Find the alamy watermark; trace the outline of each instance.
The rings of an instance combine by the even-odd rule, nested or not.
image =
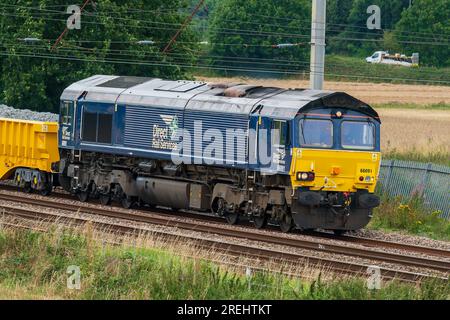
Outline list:
[[[367,288],[370,290],[380,290],[381,288],[381,268],[377,266],[369,266],[367,270],[367,273],[369,276],[367,280]]]
[[[67,281],[67,288],[70,290],[80,290],[81,288],[81,272],[80,267],[75,265],[72,265],[67,268],[66,273],[68,274]]]
[[[372,15],[368,16],[367,23],[367,28],[370,30],[380,30],[381,28],[381,10],[379,6],[377,5],[370,5],[367,9],[367,13]]]
[[[75,5],[70,5],[67,9],[67,13],[72,15],[67,19],[67,27],[70,31],[75,29],[80,30],[81,28],[81,9],[79,6]]]
[[[153,126],[152,144],[152,148],[160,150],[169,150],[171,153],[171,159],[174,164],[187,164],[226,165],[247,164],[270,168],[277,171],[284,171],[290,151],[286,148],[289,147],[282,137],[283,133],[278,129],[274,129],[270,130],[266,129],[250,129],[246,130],[229,128],[224,131],[214,128],[203,130],[202,121],[195,121],[193,132],[186,129],[177,129],[172,131],[170,128],[164,128],[157,125]]]

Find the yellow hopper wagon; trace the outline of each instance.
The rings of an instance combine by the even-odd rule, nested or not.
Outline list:
[[[50,122],[27,121],[23,120],[0,118],[0,180],[10,180],[14,179],[16,185],[29,192],[34,190],[46,195],[51,192],[53,185],[53,169],[56,168],[60,158],[58,148],[58,123]]]

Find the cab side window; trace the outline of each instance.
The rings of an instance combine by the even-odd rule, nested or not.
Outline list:
[[[93,112],[84,111],[83,116],[82,140],[88,142],[93,142],[105,144],[112,144],[112,114],[99,113]]]
[[[286,146],[288,142],[288,125],[286,121],[278,120],[274,120],[272,123],[272,138],[273,144],[282,146]]]
[[[61,123],[65,125],[71,125],[72,123],[72,119],[73,109],[71,103],[67,102],[62,102],[61,105],[61,112],[60,110],[61,118]]]

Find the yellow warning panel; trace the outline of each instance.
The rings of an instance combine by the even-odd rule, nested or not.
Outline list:
[[[35,169],[47,172],[51,172],[51,164],[59,161],[58,140],[58,123],[30,121],[0,118],[0,180],[9,179],[15,168],[28,168]]]
[[[306,187],[314,191],[351,192],[355,192],[358,190],[366,190],[370,193],[374,193],[378,178],[381,156],[380,152],[362,151],[336,150],[308,149],[299,149],[294,149],[291,170],[291,179],[293,188]],[[314,174],[314,179],[308,179],[304,182],[299,175],[300,173]]]

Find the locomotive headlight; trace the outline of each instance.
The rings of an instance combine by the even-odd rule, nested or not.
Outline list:
[[[315,173],[313,172],[298,172],[297,175],[297,180],[302,181],[314,181],[315,179]]]

